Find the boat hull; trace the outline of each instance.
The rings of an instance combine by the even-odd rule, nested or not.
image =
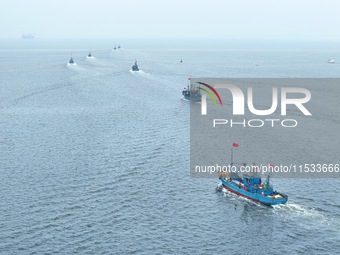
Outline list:
[[[187,100],[189,100],[195,102],[201,102],[201,96],[196,94],[193,96],[185,90],[183,90],[182,93],[183,97]]]
[[[201,102],[201,98],[184,96],[185,99],[188,100],[195,102]]]
[[[285,204],[288,200],[288,196],[284,195],[283,194],[283,198],[275,198],[263,196],[261,194],[253,193],[247,191],[240,188],[234,184],[229,182],[221,177],[220,181],[221,180],[223,187],[233,193],[251,200],[262,204],[268,206],[281,204]]]

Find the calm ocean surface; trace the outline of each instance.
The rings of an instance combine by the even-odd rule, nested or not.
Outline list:
[[[72,50],[56,42],[47,45],[38,40],[0,43],[0,254],[257,254],[338,254],[340,247],[340,215],[339,180],[321,179],[273,179],[275,188],[290,195],[288,204],[271,208],[258,205],[228,193],[216,192],[217,179],[190,179],[189,164],[189,103],[181,99],[181,90],[186,85],[187,77],[276,77],[281,78],[340,77],[340,48],[302,45],[298,48],[277,46],[272,48],[233,45],[224,49],[186,49],[139,47],[136,43],[115,52],[109,48],[115,46],[102,42],[83,43],[77,48],[77,42],[72,42]],[[142,72],[132,74],[129,70],[136,58]],[[77,66],[67,67],[71,52]],[[85,59],[90,47],[95,59]],[[338,62],[332,66],[326,62],[332,57]],[[339,119],[338,112],[332,117]],[[338,147],[328,149],[340,151]]]

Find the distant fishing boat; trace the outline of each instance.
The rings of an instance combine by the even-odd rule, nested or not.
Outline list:
[[[226,171],[219,173],[219,178],[221,182],[221,186],[229,191],[238,195],[254,201],[268,206],[281,204],[285,204],[288,200],[288,196],[282,193],[275,191],[270,183],[269,174],[264,182],[262,181],[261,177],[256,176],[254,173],[250,174],[244,174],[241,178],[237,173],[233,172],[230,173]],[[240,146],[233,142],[231,153],[231,166],[233,166],[233,148]],[[252,167],[257,168],[254,164]]]
[[[72,55],[68,63],[68,65],[77,65],[74,61]]]
[[[183,63],[182,57],[180,60],[180,63]]]
[[[22,31],[22,39],[34,39],[35,38],[35,34],[33,33],[24,34]]]
[[[333,59],[329,59],[328,62],[330,64],[335,64],[335,60]]]
[[[188,79],[188,83],[187,88],[184,87],[182,94],[186,100],[194,101],[196,102],[200,102],[201,100],[201,96],[199,87],[191,86],[190,81],[190,76]]]
[[[132,71],[139,71],[139,68],[137,64],[137,61],[135,61],[135,63],[132,67]]]
[[[120,49],[121,47],[119,44],[117,48]]]
[[[113,50],[117,50],[117,48],[118,47],[114,46]]]
[[[91,51],[90,50],[87,56],[87,58],[94,58],[92,55]]]

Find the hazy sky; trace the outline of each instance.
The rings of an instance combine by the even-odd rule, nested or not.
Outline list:
[[[340,1],[336,0],[187,0],[62,0],[55,1],[50,0],[1,0],[0,11],[0,37],[19,37],[22,30],[27,33],[32,32],[36,33],[38,37],[58,37],[121,38],[212,38],[287,39],[340,39]]]

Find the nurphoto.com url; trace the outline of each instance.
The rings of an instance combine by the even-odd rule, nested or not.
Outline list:
[[[256,165],[247,165],[237,166],[233,165],[225,166],[221,166],[217,164],[208,166],[195,166],[195,173],[207,173],[211,174],[218,173],[239,173],[260,174],[283,173],[340,173],[340,164],[336,164],[306,164],[274,165],[262,165],[264,164]]]

